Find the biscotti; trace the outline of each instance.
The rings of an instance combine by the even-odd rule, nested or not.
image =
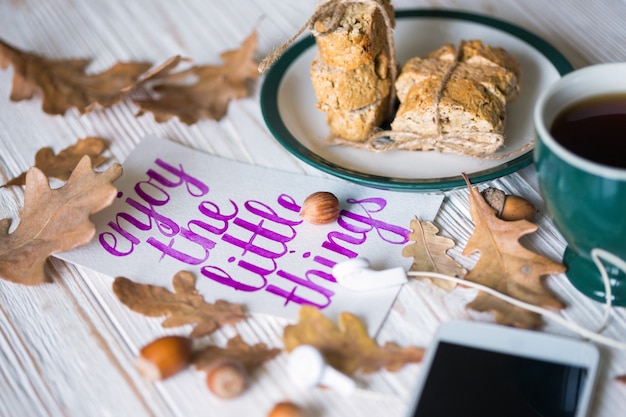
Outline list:
[[[316,37],[316,42],[320,59],[326,63],[337,68],[354,69],[362,65],[374,62],[379,55],[389,53],[386,35],[387,28],[380,8],[375,3],[380,4],[390,20],[391,26],[395,25],[394,10],[389,0],[376,0],[371,2],[356,2],[347,4],[342,17],[334,28],[332,16],[326,16],[318,20],[314,24],[315,33],[321,35]]]
[[[362,65],[353,69],[346,69],[332,66],[317,57],[312,63],[310,72],[314,89],[319,94],[318,108],[325,112],[338,110],[343,111],[352,111],[364,108],[374,103],[380,102],[384,99],[388,100],[391,84],[387,72],[388,62],[381,63],[379,69],[377,65]]]
[[[435,138],[445,145],[445,138],[452,138],[471,154],[489,154],[494,152],[502,145],[506,116],[506,104],[519,95],[521,74],[519,62],[505,50],[488,46],[477,40],[462,42],[460,52],[452,45],[444,45],[423,58],[412,58],[404,66],[395,85],[400,105],[391,124],[392,131],[413,134],[412,139]],[[404,149],[438,150],[436,141],[429,140],[425,141],[412,140],[413,146]]]
[[[389,0],[375,0],[377,1],[347,3],[340,19],[336,22],[329,16],[323,16],[314,23],[317,54],[311,65],[310,73],[317,100],[317,108],[326,113],[326,119],[331,132],[331,136],[349,141],[360,142],[365,141],[373,130],[383,122],[389,113],[393,82],[390,72],[390,66],[395,61],[392,56],[387,23],[393,24],[393,9]]]
[[[519,94],[521,86],[521,66],[518,60],[504,48],[496,47],[484,43],[480,40],[467,40],[462,42],[462,48],[460,52],[459,61],[465,65],[477,68],[486,73],[496,74],[499,79],[499,84],[505,84],[507,87],[501,86],[501,90],[506,92],[507,100],[509,103],[515,100]],[[455,60],[457,52],[456,48],[453,44],[449,43],[437,49],[429,54],[426,58],[437,59],[450,62]]]

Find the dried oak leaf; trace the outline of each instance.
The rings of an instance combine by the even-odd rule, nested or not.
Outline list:
[[[298,346],[303,344],[315,346],[322,354],[328,363],[337,369],[349,375],[359,370],[364,373],[372,373],[384,368],[389,371],[394,371],[398,370],[407,363],[416,363],[422,360],[424,349],[415,347],[407,347],[403,348],[392,342],[387,342],[384,346],[379,346],[376,341],[370,338],[364,324],[354,315],[346,312],[340,313],[337,326],[316,308],[311,306],[304,306],[300,308],[298,324],[286,326],[283,335],[285,349],[289,352]]]
[[[201,337],[209,334],[218,329],[221,325],[237,323],[245,318],[245,313],[242,306],[222,300],[218,300],[213,304],[205,302],[203,297],[198,292],[195,286],[195,277],[187,271],[178,271],[172,281],[174,293],[163,287],[147,284],[140,284],[123,277],[115,278],[113,285],[113,290],[118,299],[130,309],[141,314],[151,317],[169,316],[161,325],[165,328],[177,327],[188,324],[195,324],[191,337]]]
[[[66,251],[89,242],[95,234],[95,225],[89,220],[89,216],[109,206],[114,200],[117,194],[117,188],[111,184],[122,174],[122,166],[116,163],[101,173],[93,172],[89,156],[83,156],[64,186],[53,190],[49,187],[48,178],[37,168],[31,168],[26,175],[24,205],[19,226],[10,234],[11,219],[0,219],[0,277],[13,282],[29,285],[33,285],[45,282],[44,265],[47,258],[54,253]]]
[[[281,349],[275,348],[268,348],[266,344],[262,343],[258,343],[254,345],[249,345],[238,335],[229,340],[224,348],[212,345],[206,347],[198,350],[194,354],[192,358],[192,362],[196,369],[201,370],[210,368],[216,361],[225,360],[233,360],[237,361],[243,365],[249,373],[251,373],[266,362],[277,356],[281,351]]]
[[[138,78],[136,82],[122,89],[123,92],[130,93],[139,88],[142,87],[151,82],[165,78],[170,75],[173,70],[182,62],[188,62],[189,59],[177,55],[168,59],[163,63],[144,73]]]
[[[545,285],[543,278],[547,275],[565,272],[564,266],[526,248],[520,244],[519,239],[523,236],[535,232],[538,226],[526,220],[505,221],[498,218],[495,211],[485,200],[476,187],[472,187],[467,177],[464,176],[469,189],[470,208],[471,216],[475,224],[475,229],[464,250],[464,256],[480,251],[480,257],[472,270],[466,275],[464,279],[485,285],[507,295],[534,305],[554,309],[561,309],[565,306]],[[492,311],[497,323],[530,329],[539,328],[543,324],[540,316],[536,313],[522,309],[481,291],[468,307],[478,311]]]
[[[31,98],[37,90],[42,94],[42,109],[49,114],[64,114],[68,109],[76,107],[81,113],[85,113],[99,106],[110,107],[123,99],[128,90],[143,73],[153,65],[143,62],[117,63],[106,71],[94,74],[87,74],[86,69],[90,63],[90,59],[70,59],[58,60],[48,59],[35,54],[22,51],[0,40],[0,68],[5,69],[12,63],[14,70],[13,85],[10,98],[13,102]]]
[[[89,137],[81,139],[75,144],[61,151],[56,156],[53,150],[49,147],[42,148],[36,153],[34,166],[38,168],[49,178],[56,178],[62,180],[67,180],[78,163],[85,155],[90,157],[93,168],[97,167],[105,162],[106,158],[101,155],[106,148],[106,143],[102,138],[96,137]],[[26,176],[25,172],[8,181],[3,187],[24,185]]]
[[[413,243],[403,248],[402,255],[406,257],[413,257],[413,263],[409,270],[418,272],[420,271],[441,273],[446,275],[458,277],[463,277],[467,271],[450,256],[446,252],[456,245],[452,239],[438,235],[439,230],[435,225],[428,221],[423,221],[416,218],[409,223],[412,231],[409,238]],[[447,290],[452,290],[456,285],[454,282],[441,280],[433,280],[433,284]]]
[[[202,118],[213,120],[219,120],[226,114],[229,102],[249,95],[248,81],[256,79],[258,75],[257,64],[252,59],[257,47],[257,35],[254,31],[242,44],[240,49],[223,52],[220,56],[225,64],[218,66],[209,65],[201,66],[194,66],[188,69],[177,73],[173,73],[159,77],[160,83],[151,88],[159,96],[157,99],[133,100],[140,108],[138,116],[150,111],[157,122],[164,122],[176,116],[184,123],[192,125]],[[193,83],[189,84],[189,78],[195,79]]]

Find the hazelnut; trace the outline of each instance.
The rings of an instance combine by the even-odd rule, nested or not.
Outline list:
[[[175,374],[184,368],[189,364],[192,352],[192,340],[186,337],[178,336],[166,336],[157,339],[142,348],[139,356],[136,361],[136,365],[141,374],[149,380],[160,380],[165,379]]]
[[[228,399],[236,397],[246,390],[248,383],[248,374],[245,368],[240,362],[233,360],[221,360],[214,363],[207,371],[207,377],[206,382],[209,389],[216,397],[223,399]]]
[[[291,402],[285,401],[276,404],[268,414],[267,417],[305,417],[305,415],[301,408],[296,404]]]
[[[333,222],[338,219],[340,212],[339,202],[336,196],[330,192],[315,192],[307,197],[304,201],[299,215],[306,221],[312,224],[319,225],[328,224]]]
[[[489,205],[496,210],[496,215],[503,220],[508,221],[524,220],[532,221],[537,211],[534,205],[524,198],[516,195],[507,195],[503,191],[493,187],[489,187],[482,191],[481,193]]]

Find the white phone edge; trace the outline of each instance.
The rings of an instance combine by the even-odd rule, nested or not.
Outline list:
[[[411,417],[414,413],[429,373],[439,342],[447,342],[479,349],[490,350],[497,352],[582,367],[588,370],[588,381],[583,390],[577,411],[576,417],[586,417],[590,406],[600,364],[600,352],[597,346],[585,341],[531,330],[527,330],[489,323],[453,320],[441,324],[435,333],[421,363],[421,368],[417,383],[413,390],[413,397],[405,417]]]

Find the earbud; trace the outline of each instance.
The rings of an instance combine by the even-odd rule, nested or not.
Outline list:
[[[397,267],[380,271],[371,270],[369,261],[365,258],[355,258],[343,262],[337,263],[332,269],[332,274],[339,284],[354,291],[365,291],[401,285],[406,283],[408,279],[405,270],[401,267]]]
[[[293,382],[298,384],[302,388],[309,388],[321,385],[335,390],[344,395],[349,395],[355,392],[356,388],[356,384],[354,380],[348,376],[340,372],[326,363],[322,355],[315,347],[308,345],[301,345],[294,349],[288,357],[288,370]]]

